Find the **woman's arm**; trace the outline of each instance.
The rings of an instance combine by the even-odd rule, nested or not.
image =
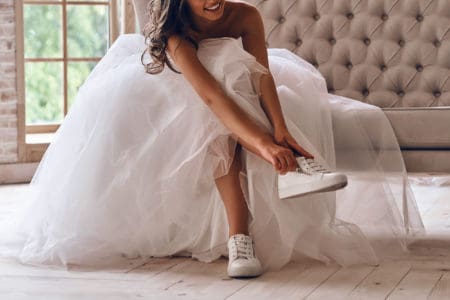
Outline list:
[[[248,5],[244,5],[245,8],[242,11],[243,28],[242,39],[244,49],[255,57],[257,61],[269,70],[269,74],[262,75],[260,81],[260,90],[261,94],[260,98],[262,107],[274,128],[274,138],[277,143],[293,150],[298,155],[304,156],[308,158],[313,158],[313,155],[300,146],[291,135],[288,130],[285,122],[273,77],[270,72],[269,67],[267,49],[265,43],[264,27],[262,19],[258,11],[254,6]]]
[[[220,85],[210,73],[206,70],[198,59],[196,50],[192,44],[185,40],[175,35],[169,38],[168,43],[168,51],[171,57],[184,76],[190,83],[201,98],[230,131],[236,135],[240,143],[249,150],[265,159],[274,166],[276,163],[273,157],[264,154],[263,145],[274,142],[270,133],[266,131],[251,120],[245,112],[231,99],[226,94]]]
[[[244,20],[244,31],[242,37],[243,46],[245,50],[253,55],[259,63],[266,67],[269,71],[268,55],[265,42],[263,22],[259,13],[255,7],[247,5]],[[270,72],[261,76],[260,88],[261,90],[261,105],[274,128],[274,129],[284,127],[286,126],[273,77]]]

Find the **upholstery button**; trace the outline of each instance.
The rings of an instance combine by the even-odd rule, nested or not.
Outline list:
[[[320,18],[320,15],[316,13],[316,14],[313,15],[313,17],[316,21],[317,20]]]
[[[405,92],[401,90],[396,93],[401,97],[403,97],[405,93],[403,93]]]
[[[350,69],[348,70],[352,69],[353,66],[351,62],[348,62],[346,65],[347,69]]]
[[[419,14],[416,16],[416,20],[419,22],[423,21],[424,18],[423,15]]]
[[[423,66],[419,64],[416,65],[416,69],[419,73],[420,72],[423,70]]]
[[[369,94],[369,90],[366,88],[362,90],[362,94],[365,96],[367,96]]]
[[[349,12],[350,13],[346,13],[348,14],[346,15],[348,19],[353,19],[354,16],[353,13]]]
[[[387,69],[386,65],[382,64],[381,66],[380,64],[380,68],[383,72],[384,71]]]
[[[366,37],[366,38],[363,39],[364,44],[369,45],[371,41],[370,39]]]
[[[388,19],[388,15],[385,13],[384,12],[381,16],[382,21],[383,20],[387,20]]]
[[[334,38],[330,38],[329,40],[330,44],[334,45],[336,43],[336,39]]]
[[[401,39],[401,40],[398,41],[399,46],[402,47],[405,45],[405,41]]]
[[[435,40],[433,43],[435,47],[439,47],[441,44],[441,42],[439,40]]]
[[[282,15],[280,18],[279,16],[278,22],[280,23],[284,23],[285,21],[285,19]]]
[[[439,91],[434,91],[433,94],[435,97],[439,97],[441,94],[441,92]]]
[[[300,46],[302,44],[302,40],[301,39],[297,39],[295,42],[296,47],[297,46]]]

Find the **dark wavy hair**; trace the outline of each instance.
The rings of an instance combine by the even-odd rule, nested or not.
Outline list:
[[[198,31],[192,20],[190,8],[185,0],[150,0],[147,6],[147,13],[149,17],[148,23],[144,26],[143,33],[147,47],[141,56],[141,61],[145,68],[147,73],[153,74],[157,74],[163,71],[165,64],[174,72],[179,73],[172,65],[166,53],[168,39],[171,35],[176,34],[189,41],[198,49],[197,43],[187,34],[189,29]],[[144,56],[147,52],[152,59],[149,63],[144,63]]]

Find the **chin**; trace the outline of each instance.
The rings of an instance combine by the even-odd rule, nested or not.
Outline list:
[[[212,11],[208,11],[207,9],[203,9],[202,12],[202,18],[203,18],[210,21],[215,21],[219,19],[223,16],[224,10],[225,1],[219,1],[219,6],[216,10]]]

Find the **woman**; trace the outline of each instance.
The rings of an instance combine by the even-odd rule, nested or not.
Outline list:
[[[238,143],[233,157],[233,161],[227,174],[216,179],[215,183],[225,204],[229,226],[229,238],[228,247],[233,254],[229,256],[228,275],[233,276],[259,276],[262,270],[259,260],[255,257],[251,238],[248,234],[248,208],[239,183],[240,163],[240,145],[272,164],[276,171],[283,175],[290,171],[295,171],[299,166],[294,155],[294,151],[307,158],[314,158],[311,154],[300,146],[288,131],[281,109],[274,81],[269,72],[263,73],[259,79],[261,104],[271,124],[267,131],[260,127],[225,93],[220,84],[201,63],[197,56],[197,48],[200,41],[220,37],[241,38],[244,49],[255,57],[258,62],[268,71],[268,57],[265,45],[263,24],[261,17],[255,7],[243,3],[220,0],[208,1],[187,0],[189,1],[149,1],[150,21],[147,25],[147,39],[150,43],[148,50],[153,59],[147,66],[148,72],[154,74],[161,72],[166,63],[175,72],[169,56],[200,97],[227,128],[237,136]]]
[[[147,46],[142,35],[122,35],[90,74],[80,89],[76,100],[44,156],[24,198],[25,205],[12,219],[4,233],[11,233],[8,241],[2,233],[1,253],[18,257],[22,262],[103,265],[116,262],[121,256],[150,256],[187,255],[209,263],[223,255],[229,257],[228,274],[232,277],[259,276],[264,270],[278,269],[290,261],[310,258],[347,265],[358,263],[377,263],[381,253],[392,253],[405,247],[405,239],[423,227],[408,185],[402,159],[390,127],[374,107],[344,97],[332,97],[327,93],[324,79],[314,67],[286,50],[265,49],[262,19],[254,7],[243,3],[220,0],[154,0],[149,2],[150,21],[145,31]],[[337,167],[349,173],[349,186],[338,193],[317,193],[280,200],[278,190],[303,162],[295,155],[305,157],[320,172]],[[370,136],[364,122],[366,116],[378,130]]]

